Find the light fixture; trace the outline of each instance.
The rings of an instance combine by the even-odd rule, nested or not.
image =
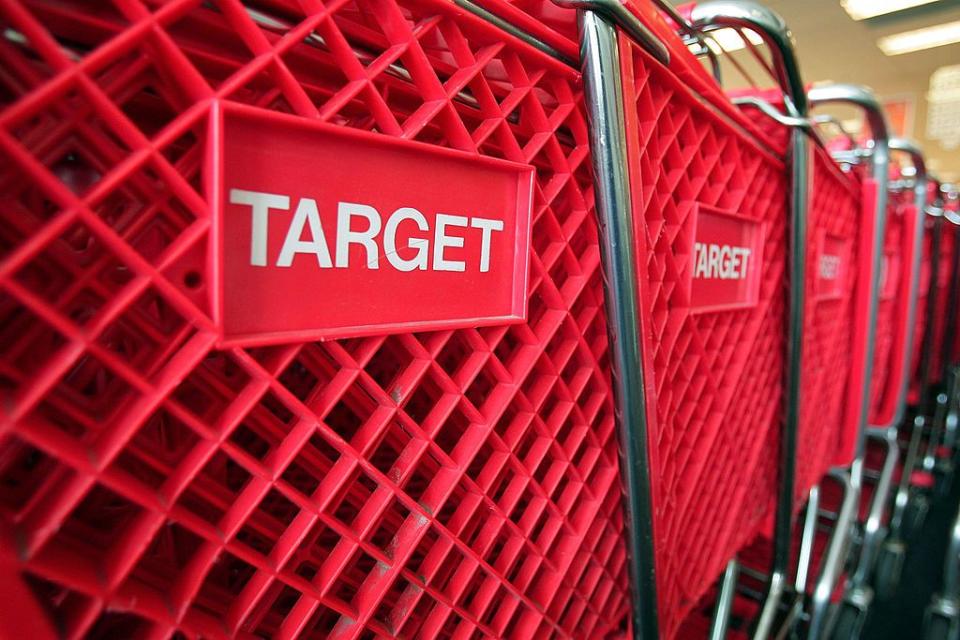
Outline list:
[[[733,28],[723,28],[708,32],[706,35],[706,41],[709,47],[718,55],[724,52],[728,53],[746,48],[746,44],[740,33],[741,33],[754,45],[763,45],[763,40],[760,35],[750,30],[744,30],[739,33]]]
[[[920,29],[903,32],[878,39],[877,44],[883,53],[889,56],[898,55],[928,49],[960,42],[960,21],[954,21]]]
[[[841,0],[840,4],[853,20],[862,20],[919,6],[938,1],[936,0]]]

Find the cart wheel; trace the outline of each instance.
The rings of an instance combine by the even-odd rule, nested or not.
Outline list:
[[[931,613],[929,610],[924,620],[923,636],[924,640],[956,640],[960,629],[960,623],[955,616],[946,616],[942,613]]]
[[[930,498],[926,492],[916,492],[911,495],[904,514],[903,525],[904,539],[909,540],[914,538],[921,530],[930,506]]]
[[[906,553],[905,544],[899,540],[887,540],[881,548],[877,560],[875,593],[878,599],[887,600],[894,595],[900,580]]]
[[[848,603],[842,603],[839,608],[830,637],[834,640],[858,640],[862,632],[867,615],[867,610],[856,607]]]

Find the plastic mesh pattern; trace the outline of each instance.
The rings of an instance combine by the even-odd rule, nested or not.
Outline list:
[[[781,424],[784,365],[786,178],[785,165],[704,104],[678,80],[631,43],[622,41],[625,63],[625,99],[635,120],[630,134],[634,211],[641,257],[642,328],[648,397],[648,418],[654,486],[654,528],[661,634],[670,638],[737,549],[755,535],[775,497],[775,478],[770,461],[776,459],[776,435]],[[693,313],[686,285],[693,272],[693,228],[697,203],[733,211],[766,225],[758,304],[744,309]]]
[[[0,217],[0,386],[4,397],[0,435],[0,533],[24,576],[66,637],[198,636],[319,637],[601,637],[622,625],[628,605],[622,518],[605,319],[585,120],[576,72],[514,42],[489,25],[437,0],[351,0],[260,3],[254,13],[235,0],[95,3],[0,2],[0,102]],[[248,349],[216,350],[205,288],[210,210],[200,182],[207,114],[212,98],[237,101],[309,118],[532,164],[537,168],[528,323],[520,325]]]
[[[810,195],[808,225],[808,250],[806,260],[806,304],[801,379],[801,407],[797,454],[796,501],[799,508],[808,493],[833,463],[845,429],[858,426],[848,424],[848,410],[851,404],[857,404],[860,390],[851,387],[851,377],[854,366],[855,342],[864,338],[856,332],[856,293],[861,255],[859,243],[863,212],[859,184],[854,174],[842,174],[828,154],[820,147],[814,147],[810,172],[812,182]],[[842,250],[846,266],[841,269],[828,296],[823,291],[822,257]]]

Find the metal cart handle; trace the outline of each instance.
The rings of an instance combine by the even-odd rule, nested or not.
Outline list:
[[[888,178],[889,146],[889,135],[885,116],[881,105],[870,89],[859,85],[849,84],[830,84],[813,87],[808,92],[809,104],[813,107],[834,103],[850,104],[862,109],[870,126],[873,143],[872,153],[873,177],[879,185],[886,185]],[[882,215],[881,204],[885,206],[884,198],[878,198],[878,214]]]
[[[647,28],[636,15],[631,12],[624,3],[619,0],[551,0],[556,5],[563,8],[586,10],[596,13],[622,29],[643,48],[662,64],[667,65],[670,61],[670,54],[665,44]]]
[[[782,18],[775,12],[757,3],[747,0],[716,0],[696,5],[691,14],[691,22],[694,27],[703,31],[707,31],[725,28],[744,28],[755,32],[761,37],[771,50],[779,84],[787,100],[787,108],[789,115],[802,118],[807,115],[808,103],[796,55],[792,33]]]

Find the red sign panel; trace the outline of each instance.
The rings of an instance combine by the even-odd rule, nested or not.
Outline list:
[[[738,213],[721,210],[697,203],[694,213],[695,224],[689,285],[691,307],[693,311],[718,311],[750,307],[758,302],[764,236],[765,230],[763,225]]]
[[[532,167],[228,103],[219,103],[213,109],[208,182],[214,204],[214,309],[223,344],[246,345],[518,322],[525,318],[533,183]]]
[[[817,238],[815,299],[819,301],[836,299],[844,296],[844,288],[851,258],[850,253],[850,243],[845,239],[821,232]]]

